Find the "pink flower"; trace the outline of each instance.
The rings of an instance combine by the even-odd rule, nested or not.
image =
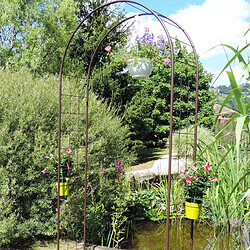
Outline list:
[[[72,150],[73,149],[69,148],[66,150],[66,154],[67,152],[70,156],[72,154]]]
[[[102,164],[100,167],[101,171],[99,172],[102,174],[104,174],[104,170]]]
[[[44,174],[46,174],[46,169],[45,169],[41,172]]]
[[[170,59],[166,58],[165,60],[164,58],[165,64],[166,67],[171,61]]]
[[[211,171],[212,170],[209,165],[206,165],[205,167],[205,171]]]
[[[198,180],[198,176],[195,176],[195,179]]]
[[[75,166],[73,170],[76,172],[76,169]]]
[[[190,169],[193,171],[196,171],[197,169],[198,168],[194,166]]]
[[[109,52],[110,50],[111,52],[111,46],[107,46],[106,48],[105,46],[105,50]]]
[[[219,182],[220,181],[218,177],[214,180],[217,182]]]
[[[215,178],[213,176],[211,179],[210,177],[210,181],[215,181]]]
[[[191,184],[192,181],[191,178],[187,178],[186,180],[186,184],[187,183]]]
[[[127,60],[129,59],[129,56],[126,54],[125,55],[124,53],[123,58]]]
[[[233,220],[232,227],[235,228],[236,228],[237,224],[236,219],[235,221],[235,217]]]
[[[184,170],[184,174],[185,176],[187,171],[188,173],[188,169],[186,169]]]

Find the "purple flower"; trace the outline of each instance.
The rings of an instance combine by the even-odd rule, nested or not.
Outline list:
[[[163,39],[163,35],[160,35],[156,37],[159,39]]]
[[[104,174],[104,169],[102,165],[100,167],[100,171],[101,175]]]
[[[115,161],[115,167],[118,172],[118,182],[121,183],[123,175],[123,162],[119,160],[118,156],[117,159],[117,161]]]
[[[236,228],[237,224],[236,219],[235,221],[235,217],[233,220],[232,227],[235,228]]]
[[[159,53],[160,55],[164,55],[164,52],[160,49],[159,48]]]

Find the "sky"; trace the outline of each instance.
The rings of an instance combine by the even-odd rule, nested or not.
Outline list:
[[[168,17],[182,26],[191,38],[200,57],[200,60],[205,69],[213,74],[215,79],[227,63],[225,52],[221,46],[214,48],[216,46],[222,43],[227,44],[235,48],[238,46],[241,48],[250,42],[250,31],[244,39],[243,36],[249,27],[250,19],[250,0],[137,0],[137,1],[153,10],[162,14]],[[144,18],[140,18],[138,26],[142,29],[148,27],[155,32],[163,32],[158,22],[151,15]],[[212,86],[225,85],[229,85],[229,81],[225,72],[218,79]],[[233,66],[233,71],[238,81],[240,80],[242,73],[238,60]],[[129,16],[130,15],[136,13],[140,13],[140,11],[126,4],[122,4]],[[244,55],[245,60],[248,60],[249,52]],[[227,50],[229,57],[233,55],[228,49]],[[132,5],[142,9],[144,9],[137,5]]]

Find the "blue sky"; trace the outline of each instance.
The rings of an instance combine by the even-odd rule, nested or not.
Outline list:
[[[249,26],[250,18],[250,0],[137,0],[142,4],[162,14],[167,16],[182,26],[190,36],[193,41],[203,66],[216,77],[220,71],[226,64],[226,58],[222,47],[210,50],[213,47],[221,43],[228,44],[236,48],[240,43],[240,47],[244,46],[250,39],[250,32],[247,38],[242,40],[242,36]],[[143,19],[142,22],[152,30],[156,30],[156,26],[159,22],[148,19],[149,20]],[[230,85],[226,74],[223,74],[214,85]],[[237,79],[239,80],[241,76],[240,64],[236,63],[233,69]],[[124,3],[123,6],[127,12],[135,13],[139,11]],[[247,59],[247,55],[245,53],[245,59]]]

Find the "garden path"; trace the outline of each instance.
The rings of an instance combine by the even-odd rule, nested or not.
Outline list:
[[[168,175],[169,157],[169,155],[165,155],[160,158],[154,162],[153,166],[147,169],[143,169],[130,171],[126,172],[126,176],[127,175],[131,178],[135,178],[140,182],[144,182],[142,181],[152,179],[154,178],[161,175]],[[183,172],[186,167],[187,164],[189,164],[188,160],[180,158],[177,157],[177,154],[173,154],[171,168],[171,174],[179,174]]]

